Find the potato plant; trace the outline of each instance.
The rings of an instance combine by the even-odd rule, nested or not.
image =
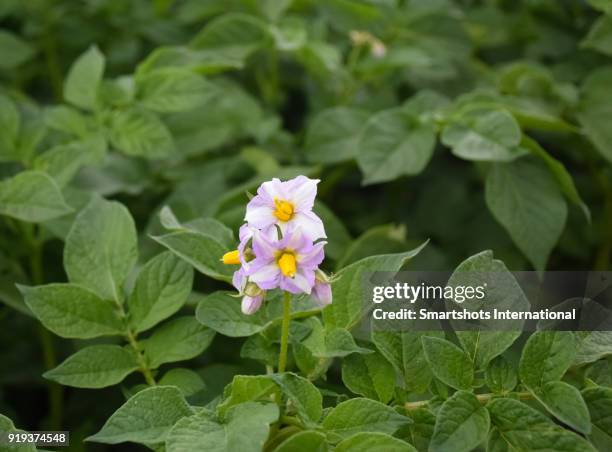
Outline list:
[[[70,450],[236,451],[532,451],[612,451],[612,332],[535,331],[364,331],[358,327],[369,316],[361,282],[365,272],[402,270],[493,271],[512,281],[512,270],[611,270],[612,231],[612,2],[608,0],[234,0],[34,1],[3,0],[0,7],[0,342],[0,433],[69,430]],[[0,450],[50,450],[42,444],[10,444],[1,437]],[[517,285],[505,296],[528,302]],[[491,305],[505,301],[491,295]]]

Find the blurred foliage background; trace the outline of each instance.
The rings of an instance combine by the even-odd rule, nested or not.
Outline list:
[[[8,180],[26,169],[44,170],[56,179],[68,204],[77,212],[94,193],[122,201],[130,210],[142,234],[140,242],[142,260],[161,250],[149,236],[161,231],[157,213],[168,204],[182,221],[213,215],[236,231],[241,223],[246,193],[265,179],[303,174],[321,179],[318,211],[325,219],[330,239],[326,266],[332,271],[367,255],[408,250],[429,237],[431,244],[411,265],[423,269],[451,269],[467,256],[489,248],[512,269],[609,269],[612,240],[612,73],[605,69],[612,55],[612,3],[605,0],[367,0],[3,0],[0,4],[0,134],[0,178]],[[72,450],[84,450],[80,439],[95,431],[123,399],[117,391],[66,389],[47,382],[40,375],[78,347],[78,343],[56,340],[29,315],[13,284],[64,281],[62,243],[75,213],[33,223],[0,216],[0,299],[6,303],[0,307],[0,411],[24,429],[62,428],[72,431]],[[520,125],[520,135],[534,139],[536,151],[522,137],[521,146],[509,145],[519,158],[525,151],[543,159],[561,193],[527,199],[528,209],[521,209],[521,198],[500,214],[501,199],[485,197],[485,182],[493,167],[517,157],[463,156],[447,127],[466,106],[511,112],[511,119],[492,124],[490,133]],[[403,158],[387,161],[384,156],[399,132],[393,118],[378,115],[379,127],[370,118],[403,105],[425,89],[439,96],[419,107],[419,121],[430,121],[443,138],[419,164]],[[205,380],[204,400],[218,394],[234,373],[260,370],[258,363],[240,358],[240,341],[218,336],[210,349],[190,364]],[[81,83],[95,87],[96,97],[90,104],[64,90],[81,54],[86,66],[102,59],[104,79],[96,80],[96,70],[81,70]],[[508,186],[518,188],[517,198],[531,193],[534,173],[517,171]],[[200,275],[195,290],[205,293],[218,286]],[[564,194],[568,201],[567,215],[553,212]],[[545,249],[530,253],[546,241]],[[87,450],[105,450],[92,444]]]

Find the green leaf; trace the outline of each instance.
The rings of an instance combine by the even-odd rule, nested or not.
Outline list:
[[[136,97],[145,108],[158,112],[177,112],[191,110],[205,103],[211,96],[215,88],[202,77],[188,70],[179,68],[162,68],[136,76]]]
[[[29,222],[42,222],[71,213],[72,208],[66,203],[56,182],[45,173],[38,171],[24,171],[9,179],[0,182],[0,213],[17,219]]]
[[[279,346],[266,338],[263,334],[256,334],[246,339],[241,348],[240,353],[240,357],[243,358],[253,359],[259,361],[264,365],[273,367],[277,364],[279,353]]]
[[[362,275],[366,272],[375,271],[379,272],[388,271],[398,271],[407,261],[415,256],[426,246],[427,241],[417,248],[403,253],[372,256],[358,261],[344,268],[338,273],[338,277],[332,285],[333,297],[334,302],[323,310],[323,316],[326,326],[333,326],[350,329],[358,323],[366,313],[364,311],[362,280]]]
[[[53,177],[56,182],[62,186],[66,186],[73,178],[83,165],[93,165],[101,162],[106,152],[106,143],[103,137],[96,134],[85,139],[67,144],[55,146],[36,157],[33,163],[34,169],[46,172]]]
[[[283,373],[285,374],[271,376],[272,378],[279,386],[281,390],[287,397],[297,412],[298,416],[308,425],[316,425],[322,415],[322,396],[320,392],[309,380],[292,373]]]
[[[37,449],[33,443],[7,443],[3,445],[4,451],[9,452],[37,452]],[[1,414],[0,415],[0,431],[4,434],[12,433],[19,434],[25,434],[26,432],[22,430],[16,428],[11,420],[7,417]],[[6,436],[3,441],[7,442],[6,441]]]
[[[157,115],[144,109],[132,108],[130,109],[113,111],[110,120],[110,142],[114,148],[128,155],[142,157],[149,159],[165,159],[175,152],[175,145],[170,131]]]
[[[230,282],[233,272],[238,269],[229,265],[225,265],[221,262],[221,258],[225,252],[230,250],[227,246],[219,241],[217,237],[206,235],[200,232],[185,230],[187,231],[175,231],[164,235],[152,237],[159,243],[193,266],[200,272],[212,278],[223,281]]]
[[[345,107],[336,107],[319,112],[309,124],[306,134],[304,146],[308,160],[315,163],[335,163],[356,158],[359,133],[368,119],[368,114],[362,110]]]
[[[442,143],[452,149],[452,153],[458,157],[468,160],[479,161],[511,161],[523,154],[517,147],[521,139],[521,131],[517,122],[511,114],[504,110],[492,110],[474,109],[463,113],[460,118],[450,122],[444,129],[441,136]]]
[[[160,327],[148,338],[142,341],[145,355],[151,368],[156,368],[165,363],[187,360],[199,355],[208,347],[214,338],[215,332],[196,321],[196,319],[190,316],[176,318],[169,321]]]
[[[355,393],[387,404],[392,398],[394,394],[395,384],[395,371],[392,365],[379,353],[365,354],[353,354],[346,357],[342,362],[342,380],[347,388]]]
[[[603,12],[611,12],[612,10],[612,0],[587,0],[587,3],[591,5],[594,8]]]
[[[67,101],[78,107],[90,110],[94,110],[96,106],[97,95],[103,76],[105,64],[105,58],[96,46],[92,46],[76,60],[71,67],[66,78],[64,86],[64,96]]]
[[[612,56],[612,18],[607,15],[602,15],[592,26],[587,36],[582,42],[583,46],[600,52],[608,56]]]
[[[162,386],[175,386],[179,388],[185,397],[191,396],[205,389],[206,385],[198,373],[190,369],[182,368],[174,368],[165,373],[163,377],[159,380],[158,384]]]
[[[388,254],[405,251],[409,247],[405,240],[406,233],[406,229],[404,225],[397,226],[392,224],[377,226],[369,229],[343,248],[344,252],[337,264],[337,268],[342,268],[364,258],[377,254]]]
[[[252,53],[264,44],[269,39],[266,24],[257,18],[249,15],[237,13],[229,13],[221,16],[207,24],[191,41],[190,47],[197,50],[206,50],[217,59],[230,59],[241,63]]]
[[[589,438],[594,445],[601,451],[611,450],[612,444],[612,419],[609,414],[612,413],[612,389],[607,387],[593,387],[582,390],[582,395],[587,405],[589,411],[592,424],[592,430]]]
[[[121,335],[126,332],[122,321],[117,312],[116,305],[110,301],[102,299],[92,292],[75,284],[56,283],[47,285],[32,287],[18,286],[29,308],[45,327],[61,337],[85,339],[108,335]]]
[[[438,412],[433,435],[429,448],[430,452],[454,452],[471,451],[486,439],[489,429],[490,420],[488,411],[483,407],[478,399],[471,392],[459,391],[443,403]]]
[[[137,261],[137,238],[134,222],[127,208],[117,202],[105,200],[95,196],[83,210],[78,214],[66,239],[66,244],[64,250],[64,265],[70,281],[76,284],[80,284],[96,292],[103,298],[119,302],[123,300],[123,284],[129,272]]]
[[[130,323],[137,333],[148,329],[177,312],[183,305],[191,291],[193,280],[193,271],[191,266],[169,252],[164,252],[150,260],[139,273],[133,290],[128,300]]]
[[[226,336],[233,337],[244,337],[253,335],[263,330],[267,323],[264,310],[262,309],[249,316],[242,314],[240,306],[241,303],[240,299],[232,296],[227,292],[222,292],[218,291],[206,296],[202,297],[196,310],[196,317],[199,322],[220,333]]]
[[[406,442],[383,433],[364,432],[358,433],[340,442],[335,449],[336,452],[417,452],[414,447]]]
[[[56,130],[80,137],[84,137],[90,133],[90,129],[94,126],[91,123],[89,118],[76,109],[72,107],[64,105],[60,105],[49,107],[45,110],[45,124],[52,129]]]
[[[485,187],[485,195],[487,206],[495,218],[507,231],[515,243],[537,270],[543,270],[550,254],[564,229],[567,215],[567,206],[557,185],[548,171],[544,168],[527,159],[522,159],[509,163],[499,163],[494,165],[487,176]],[[541,209],[544,204],[547,209]]]
[[[485,373],[485,381],[490,390],[496,393],[504,393],[512,391],[516,387],[518,380],[516,371],[509,361],[502,356],[499,356],[491,361],[488,366]]]
[[[576,356],[572,365],[579,365],[593,362],[607,356],[612,355],[612,332],[608,331],[587,331],[585,332],[576,332],[575,335],[578,342]]]
[[[329,450],[327,444],[325,435],[316,431],[311,430],[301,431],[291,436],[281,443],[273,452],[300,452],[298,451],[326,452]]]
[[[7,70],[12,70],[29,60],[33,57],[36,52],[35,48],[18,36],[6,30],[0,30],[0,69]]]
[[[595,452],[594,448],[582,437],[555,424],[542,413],[517,400],[506,398],[499,398],[491,401],[487,406],[493,424],[501,434],[504,440],[511,446],[509,450],[527,451],[540,450],[548,450],[572,452]]]
[[[591,433],[591,422],[588,409],[578,389],[562,381],[552,381],[545,384],[535,392],[537,399],[545,406],[547,410],[563,423],[580,432],[586,434]]]
[[[276,397],[280,394],[278,386],[269,376],[263,375],[254,376],[240,375],[236,375],[229,386],[224,391],[225,400],[217,406],[217,410],[220,416],[224,416],[231,407],[247,402],[262,401],[270,401],[272,396]]]
[[[417,175],[425,168],[432,156],[436,139],[434,125],[422,122],[399,107],[378,113],[368,120],[359,138],[357,161],[364,176],[363,184],[372,184],[393,180],[403,175]]]
[[[492,309],[520,311],[529,311],[530,304],[515,278],[508,270],[503,262],[494,258],[492,251],[484,251],[468,258],[457,267],[449,279],[447,285],[455,287],[469,287],[486,286],[485,297],[480,300],[472,300],[468,303],[447,302],[447,310],[466,310],[474,312],[481,310],[492,312]],[[451,321],[462,347],[468,354],[473,362],[476,369],[484,369],[491,360],[508,349],[521,334],[524,321],[520,320],[506,322],[505,327],[514,330],[502,331],[496,331],[495,319],[491,321],[481,320],[477,330],[469,330],[474,329],[474,325],[466,325],[460,321]],[[461,326],[466,326],[467,331],[462,330]]]
[[[580,102],[577,109],[577,117],[586,135],[600,153],[608,162],[612,162],[612,128],[608,127],[612,120],[612,105],[607,98],[608,94],[612,89],[612,68],[602,68],[591,73],[582,86]]]
[[[408,331],[384,331],[372,331],[372,339],[378,349],[383,355],[394,367],[399,374],[403,376],[405,388],[412,392],[421,393],[425,392],[429,386],[433,377],[432,371],[425,357],[422,344],[421,337],[428,336],[443,338],[445,334],[441,331],[424,332]]]
[[[323,327],[317,318],[313,323],[313,328],[310,334],[302,343],[312,354],[315,358],[325,358],[344,357],[354,353],[372,353],[372,350],[357,346],[351,334],[346,329],[331,327]]]
[[[423,336],[421,339],[425,356],[434,375],[444,383],[458,390],[462,389],[471,390],[474,376],[474,371],[472,362],[467,354],[454,344],[444,339],[435,337]]]
[[[560,380],[572,363],[576,353],[576,342],[573,333],[568,331],[539,331],[530,336],[523,349],[519,365],[519,375],[523,383],[528,387],[532,389],[540,388],[547,382]]]
[[[204,411],[192,416],[179,420],[170,432],[166,441],[166,452],[179,452],[199,450],[204,446],[207,452],[227,452],[231,451],[250,452],[257,452],[262,450],[270,431],[269,425],[275,422],[279,415],[278,408],[275,404],[244,403],[229,410],[224,419],[220,422],[213,418],[208,412]]]
[[[408,426],[408,431],[403,430],[400,432],[405,434],[412,444],[420,451],[427,451],[435,428],[436,417],[430,410],[423,408],[419,408],[408,413],[413,421],[413,423]]]
[[[55,381],[63,385],[84,388],[101,388],[120,383],[129,374],[138,369],[138,364],[133,353],[117,345],[93,345],[82,349],[72,355],[59,365],[43,374],[45,378]]]
[[[340,218],[335,215],[327,206],[320,201],[316,200],[313,212],[319,216],[325,226],[327,237],[327,242],[325,249],[326,257],[336,260],[340,258],[351,241],[351,237],[346,227]]]
[[[487,442],[487,452],[510,452],[510,446],[505,440],[497,428],[492,428],[489,434]]]
[[[179,389],[173,386],[155,386],[143,390],[135,394],[110,417],[99,432],[85,440],[108,444],[116,444],[129,441],[149,445],[164,442],[170,430],[180,419],[193,414],[192,408],[188,405]]]
[[[591,214],[589,208],[582,199],[575,185],[572,177],[563,164],[548,153],[534,140],[524,135],[522,145],[528,149],[535,155],[539,157],[545,164],[555,179],[559,187],[568,200],[580,208],[589,222],[591,221]]]
[[[357,433],[370,432],[376,432],[392,434],[401,427],[410,423],[410,419],[400,414],[390,407],[379,402],[363,398],[355,398],[341,403],[334,407],[324,419],[321,425],[330,436],[330,440],[335,441],[341,438],[347,438]]]

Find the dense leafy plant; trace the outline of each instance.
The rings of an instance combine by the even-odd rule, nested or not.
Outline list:
[[[139,1],[5,0],[0,6],[0,296],[0,430],[70,429],[72,450],[143,447],[168,451],[419,450],[428,451],[511,450],[608,451],[612,446],[612,332],[537,332],[374,332],[365,336],[358,327],[365,315],[360,277],[366,270],[455,269],[454,279],[466,268],[493,271],[508,282],[513,300],[528,302],[508,269],[609,269],[612,244],[612,2],[605,0],[574,1],[370,0],[173,0]],[[333,303],[323,307],[306,294],[294,296],[290,306],[278,291],[270,291],[261,309],[245,309],[230,286],[234,269],[219,260],[236,247],[248,197],[263,181],[302,175],[321,179],[314,209],[328,233],[323,269],[332,274]],[[489,303],[505,303],[504,298],[492,296]]]

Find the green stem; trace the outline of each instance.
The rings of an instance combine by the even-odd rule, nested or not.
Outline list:
[[[408,402],[404,404],[405,411],[413,411],[424,407],[428,405],[430,401],[428,400],[421,400],[423,401]],[[495,396],[499,396],[499,394],[477,394],[476,396],[481,404],[485,404],[489,401]],[[528,400],[532,398],[531,393],[527,392],[518,392],[513,394],[521,400]]]
[[[44,283],[43,259],[43,243],[40,236],[40,231],[36,225],[25,224],[25,233],[30,249],[29,259],[31,280],[34,285],[40,285]],[[50,427],[53,430],[61,430],[63,413],[63,389],[61,385],[51,381],[47,381],[49,409]],[[57,359],[52,336],[43,326],[39,325],[38,330],[44,365],[46,370],[54,369],[57,365]]]
[[[155,386],[156,382],[149,368],[143,355],[139,344],[133,332],[129,329],[126,336],[132,348],[135,352],[140,371],[143,375],[147,384],[150,386]]]
[[[291,317],[291,294],[288,292],[284,292],[283,305],[283,315],[281,335],[281,343],[278,370],[279,373],[283,373],[286,368],[289,337],[289,328]]]
[[[49,406],[50,430],[62,430],[63,405],[63,389],[61,385],[57,383],[49,381],[47,382]],[[53,336],[43,326],[39,325],[38,329],[41,347],[43,354],[44,367],[48,370],[55,368],[57,364],[57,360],[55,350],[53,344]]]

